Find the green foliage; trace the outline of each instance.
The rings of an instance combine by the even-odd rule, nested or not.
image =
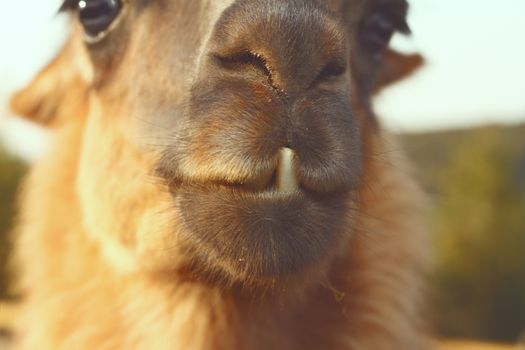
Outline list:
[[[525,327],[525,185],[525,173],[523,169],[525,162],[525,127],[512,128],[489,127],[468,131],[428,134],[423,138],[412,136],[404,139],[410,144],[413,158],[419,161],[423,181],[434,196],[433,227],[438,263],[434,278],[436,293],[436,325],[443,335],[500,340],[514,340]]]
[[[8,282],[7,259],[10,246],[10,232],[15,216],[15,205],[17,188],[25,171],[25,165],[18,159],[9,154],[0,143],[0,299],[8,297]]]

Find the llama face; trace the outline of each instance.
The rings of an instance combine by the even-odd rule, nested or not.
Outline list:
[[[355,207],[354,196],[358,188],[362,159],[359,123],[351,106],[351,74],[349,68],[349,50],[341,20],[326,7],[316,2],[238,1],[225,10],[216,22],[204,47],[188,96],[186,105],[170,134],[173,141],[165,148],[157,171],[168,183],[177,213],[183,222],[182,243],[194,254],[196,267],[204,273],[223,274],[232,280],[250,284],[265,283],[290,276],[298,276],[322,265],[345,240],[352,224],[349,209]]]
[[[102,242],[108,257],[122,268],[188,272],[189,278],[205,279],[225,285],[240,284],[247,287],[274,284],[290,278],[317,281],[352,234],[367,156],[367,135],[375,128],[368,101],[375,88],[387,45],[394,31],[408,31],[405,21],[407,6],[404,0],[227,0],[223,1],[141,0],[67,0],[63,7],[79,14],[65,60],[81,86],[84,126],[82,152],[79,157],[77,187],[86,231]]]

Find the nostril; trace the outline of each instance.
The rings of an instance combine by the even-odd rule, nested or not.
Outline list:
[[[270,65],[264,56],[256,52],[250,51],[244,51],[231,55],[223,55],[215,53],[211,54],[212,60],[222,69],[234,72],[239,72],[248,69],[254,69],[267,78],[269,85],[281,96],[286,97],[286,93],[276,81],[274,72]]]
[[[314,79],[311,84],[312,87],[324,81],[327,81],[333,78],[338,77],[342,75],[346,72],[346,64],[338,62],[333,61],[325,65]]]
[[[245,51],[232,55],[228,55],[212,54],[213,59],[221,68],[229,70],[237,70],[249,67],[255,68],[266,76],[271,76],[272,72],[265,58],[261,55],[257,53],[249,51]]]

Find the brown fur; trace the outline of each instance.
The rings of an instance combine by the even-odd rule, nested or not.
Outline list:
[[[243,0],[218,2],[134,2],[122,24],[106,40],[87,49],[80,41],[80,27],[60,55],[29,87],[15,98],[13,105],[19,112],[44,123],[54,122],[54,141],[48,156],[41,160],[26,182],[17,256],[21,269],[20,287],[25,297],[17,328],[18,347],[25,349],[424,349],[429,347],[421,313],[423,272],[426,266],[426,238],[421,229],[422,196],[396,143],[377,127],[367,101],[376,89],[411,72],[421,61],[396,64],[397,55],[388,55],[388,76],[378,76],[378,64],[357,46],[354,35],[370,8],[383,3],[406,10],[403,1],[328,1],[331,13],[315,1],[291,1],[283,6],[279,25],[299,20],[299,26],[320,26],[290,52],[273,38],[296,35],[284,27],[263,35],[249,23],[236,22],[251,15],[263,21],[277,5],[273,1]],[[260,197],[258,181],[270,179],[275,165],[274,153],[287,142],[295,147],[301,161],[300,177],[305,193],[288,201]],[[328,78],[301,103],[301,114],[290,108],[291,126],[269,118],[300,102],[314,66],[320,69],[331,60],[348,61],[348,67],[329,67]],[[236,41],[242,34],[263,59],[237,56]],[[332,56],[313,55],[307,64],[301,55],[325,44]],[[207,58],[206,52],[218,53],[232,67],[219,67]],[[224,26],[240,31],[229,42],[221,31]],[[276,226],[254,221],[262,209]],[[316,150],[333,162],[326,166],[315,154]],[[58,96],[67,80],[71,93]],[[169,39],[180,45],[175,48],[163,44]],[[280,57],[294,57],[288,67]],[[274,247],[260,237],[273,237]],[[291,219],[295,210],[302,220]],[[84,62],[72,68],[69,61]],[[184,22],[189,13],[196,17]]]

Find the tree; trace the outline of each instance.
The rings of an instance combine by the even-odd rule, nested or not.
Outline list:
[[[10,249],[10,234],[16,211],[16,195],[18,186],[26,168],[22,161],[9,154],[4,147],[0,144],[0,298],[8,298],[8,275],[7,262]]]
[[[512,152],[502,145],[502,134],[489,128],[479,130],[466,138],[453,157],[450,166],[441,171],[439,185],[440,193],[434,215],[436,245],[438,249],[438,266],[436,274],[436,285],[438,290],[437,313],[437,324],[445,335],[503,340],[514,340],[525,327],[525,194],[516,181],[517,165],[511,157]]]

